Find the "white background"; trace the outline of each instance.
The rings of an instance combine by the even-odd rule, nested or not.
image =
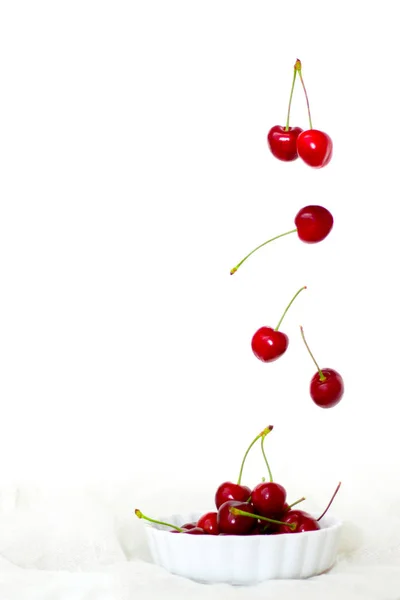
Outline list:
[[[344,482],[337,508],[361,503],[363,507],[399,506],[398,400],[398,166],[399,162],[398,33],[394,2],[349,3],[232,1],[52,2],[21,2],[0,3],[0,481],[81,485],[121,481],[138,486],[138,502],[144,489],[172,507],[185,489],[212,503],[215,487],[223,480],[236,478],[246,445],[268,423],[276,426],[266,445],[275,479],[287,486],[291,499],[304,494],[319,506],[325,503],[339,480]],[[325,169],[313,170],[300,161],[284,164],[271,157],[266,144],[268,128],[285,122],[294,61],[301,58],[315,128],[327,131],[334,141],[334,157]],[[258,243],[293,228],[294,216],[303,205],[324,204],[336,218],[331,235],[319,245],[305,245],[293,234],[258,251],[232,278],[228,271]],[[341,404],[329,411],[314,406],[307,390],[315,369],[299,336],[300,323],[321,366],[339,370],[347,387]],[[254,357],[249,344],[254,331],[263,325],[275,326],[291,297],[303,285],[309,286],[294,303],[281,328],[291,337],[288,351],[279,361],[265,366]],[[291,124],[307,128],[306,104],[298,81],[294,95]],[[259,449],[250,455],[244,478],[251,486],[266,474]]]

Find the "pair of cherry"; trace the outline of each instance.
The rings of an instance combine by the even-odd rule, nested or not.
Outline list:
[[[217,522],[220,533],[227,535],[249,535],[291,533],[316,530],[320,528],[319,522],[306,512],[292,509],[293,506],[304,500],[304,497],[290,505],[286,502],[287,496],[286,489],[280,484],[273,481],[272,473],[264,449],[264,442],[266,437],[272,430],[274,426],[270,425],[258,434],[248,447],[242,461],[237,483],[228,481],[221,484],[218,488],[215,495],[215,503],[218,510],[217,515]],[[261,449],[269,474],[269,481],[264,480],[256,485],[252,490],[241,483],[243,468],[250,449],[261,438]]]
[[[317,243],[325,239],[333,227],[333,215],[325,208],[318,205],[309,205],[301,209],[294,218],[296,228],[268,240],[254,249],[229,272],[233,275],[243,263],[257,250],[274,240],[292,233],[297,233],[300,240],[306,243]],[[342,377],[336,370],[329,368],[320,369],[305,340],[303,329],[301,329],[303,340],[312,359],[317,368],[317,372],[313,377],[310,384],[310,395],[316,405],[325,408],[330,408],[336,405],[342,398],[344,391],[344,385]],[[297,296],[305,287],[304,285],[294,296],[286,308],[276,327],[263,326],[257,330],[252,339],[251,346],[256,357],[263,362],[273,362],[285,353],[288,347],[289,339],[287,335],[279,330],[284,317]]]
[[[268,426],[256,436],[247,449],[242,461],[239,476],[237,483],[226,481],[218,487],[215,496],[215,503],[217,510],[205,513],[195,522],[190,522],[177,526],[147,517],[139,509],[134,510],[137,517],[169,527],[171,533],[184,533],[192,535],[263,535],[289,533],[298,533],[320,529],[319,522],[326,513],[333,501],[340,487],[339,483],[331,499],[323,513],[317,519],[307,512],[292,508],[306,499],[303,497],[290,505],[286,502],[287,496],[285,488],[280,484],[273,481],[271,470],[264,451],[264,439],[272,430],[274,426]],[[261,437],[261,448],[269,474],[269,482],[264,480],[255,486],[252,490],[247,486],[241,484],[243,469],[249,451]]]
[[[333,147],[331,138],[325,132],[315,129],[313,129],[308,98],[302,75],[301,61],[297,59],[294,68],[294,73],[289,103],[286,126],[277,125],[271,128],[267,136],[268,145],[272,154],[281,161],[290,162],[295,160],[299,157],[308,165],[315,168],[320,168],[326,166],[331,160]],[[295,81],[297,74],[299,75],[306,98],[310,128],[305,131],[299,127],[289,127],[290,111]]]

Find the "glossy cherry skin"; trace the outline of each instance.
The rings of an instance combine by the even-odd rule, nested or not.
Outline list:
[[[298,155],[305,163],[314,168],[321,168],[327,165],[330,161],[332,157],[332,152],[333,146],[331,138],[325,133],[319,130],[313,129],[302,131],[297,138],[297,151]]]
[[[198,527],[194,527],[183,532],[181,532],[185,534],[196,535],[203,535],[206,533],[202,528]]]
[[[316,243],[325,239],[332,229],[334,220],[332,214],[324,207],[317,205],[309,205],[300,209],[295,218],[295,224],[297,229],[297,233],[300,240],[306,243]]]
[[[228,500],[235,500],[245,502],[250,498],[251,492],[249,487],[233,483],[234,482],[224,482],[219,486],[215,495],[215,502],[217,509]]]
[[[319,530],[321,528],[317,520],[313,518],[310,514],[300,510],[291,510],[286,513],[280,520],[286,523],[296,524],[296,528],[293,530],[286,525],[280,525],[276,533],[298,533],[302,532]]]
[[[251,502],[254,507],[255,513],[265,517],[276,518],[282,514],[286,499],[286,489],[281,485],[274,482],[264,482],[258,484],[253,490],[251,496]]]
[[[297,138],[303,130],[298,127],[289,127],[287,132],[283,126],[276,125],[270,129],[267,138],[268,145],[271,152],[276,158],[282,161],[288,162],[296,160],[298,158],[297,145]]]
[[[215,535],[220,534],[217,519],[218,515],[217,512],[208,512],[201,516],[197,522],[197,526],[204,530],[205,534]]]
[[[321,381],[319,372],[315,373],[310,384],[310,395],[315,404],[322,408],[330,408],[336,405],[341,399],[344,393],[344,383],[340,374],[333,369],[329,369],[321,369],[322,374],[325,376],[325,380]]]
[[[224,534],[235,535],[244,535],[249,533],[256,525],[257,520],[251,517],[240,515],[235,515],[230,512],[230,507],[235,507],[241,510],[254,514],[254,509],[252,505],[245,502],[241,502],[233,500],[229,500],[220,506],[218,513],[218,523],[219,531]]]
[[[264,526],[267,525],[267,530],[263,533],[272,534],[278,533],[278,528],[279,530],[280,525],[275,523],[269,523],[269,525],[266,521],[262,521],[263,524],[264,522]],[[286,501],[282,507],[282,511],[278,514],[276,514],[274,518],[279,521],[282,521],[283,516],[290,510],[290,507]]]
[[[190,523],[180,526],[180,528],[184,530],[182,532],[176,529],[173,529],[169,531],[172,533],[186,533],[194,529],[198,528],[196,524]]]
[[[252,339],[251,344],[253,352],[257,358],[263,362],[272,362],[279,358],[287,349],[289,342],[288,336],[278,330],[272,329],[274,328],[264,326],[257,330]]]
[[[197,526],[193,526],[187,527],[183,526],[180,528],[184,531],[180,531],[176,529],[170,530],[171,533],[181,533],[197,535],[204,535],[206,532],[201,528]]]
[[[265,535],[270,533],[270,525],[272,525],[266,522],[267,521],[256,520],[256,524],[254,528],[250,531],[249,535]]]

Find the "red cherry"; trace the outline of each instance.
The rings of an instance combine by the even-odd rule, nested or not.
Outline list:
[[[256,524],[254,528],[250,531],[249,535],[265,535],[270,533],[271,532],[270,527],[271,524],[265,521],[260,520],[256,520]]]
[[[253,490],[251,496],[251,502],[254,507],[256,513],[273,519],[282,514],[286,499],[286,491],[283,486],[274,482],[264,482],[257,485]]]
[[[242,460],[237,484],[230,482],[224,482],[219,486],[215,495],[215,503],[218,510],[222,504],[229,500],[236,500],[242,502],[247,502],[249,499],[252,491],[246,486],[241,485],[242,474],[244,465],[248,454],[253,445],[261,438],[264,439],[272,430],[274,426],[270,425],[260,432],[250,444],[247,449]]]
[[[276,328],[274,329],[270,327],[264,326],[257,330],[252,339],[251,345],[254,355],[263,362],[273,362],[285,352],[288,346],[289,342],[287,335],[279,331],[279,328],[288,310],[295,299],[302,290],[307,288],[304,285],[294,296],[286,308]]]
[[[256,486],[252,491],[251,502],[255,510],[259,514],[260,520],[268,529],[267,534],[274,530],[277,523],[265,522],[265,518],[272,519],[277,519],[279,515],[283,514],[286,508],[290,509],[286,502],[286,490],[279,484],[273,482],[272,474],[264,448],[265,436],[261,437],[261,449],[265,463],[268,470],[270,480],[267,482],[264,481]]]
[[[264,326],[257,330],[252,339],[251,344],[252,349],[256,357],[263,362],[273,362],[285,352],[288,346],[289,340],[287,335],[270,327]]]
[[[325,208],[318,205],[311,205],[301,208],[295,218],[295,222],[296,228],[269,239],[256,247],[249,253],[234,267],[229,271],[232,276],[248,258],[258,250],[267,244],[275,240],[293,233],[297,233],[300,240],[307,243],[314,243],[322,241],[328,235],[332,228],[333,224],[333,215]]]
[[[298,500],[290,505],[286,502],[285,502],[283,506],[282,511],[279,515],[276,516],[277,521],[281,521],[283,520],[283,516],[289,512],[293,506],[294,506],[305,500],[304,496]],[[279,533],[278,528],[279,530],[279,524],[275,523],[269,523],[268,525],[268,529],[267,533],[272,534]]]
[[[336,405],[341,399],[344,393],[344,383],[340,374],[333,369],[326,368],[319,371],[312,378],[310,385],[310,395],[315,404],[322,408],[330,408]],[[323,375],[323,379],[321,379],[321,374]]]
[[[247,503],[232,500],[224,503],[218,510],[218,526],[221,533],[233,535],[241,535],[248,534],[256,524],[256,519],[249,516],[235,515],[229,510],[233,507],[244,510],[248,513],[253,513],[254,509],[252,505]]]
[[[231,482],[224,482],[219,486],[215,495],[215,502],[217,509],[224,503],[229,500],[235,500],[245,502],[250,498],[251,492],[249,487],[238,484]]]
[[[277,125],[271,128],[267,136],[267,140],[270,151],[276,158],[282,161],[288,162],[296,160],[298,158],[297,147],[297,138],[303,130],[298,127],[287,127]]]
[[[277,531],[279,533],[293,533],[318,530],[321,528],[317,520],[313,518],[310,514],[300,510],[291,510],[284,515],[281,520],[288,525],[280,525]],[[290,523],[292,527],[288,527]],[[296,526],[293,528],[293,524]]]
[[[197,524],[192,522],[193,523],[186,523],[180,526],[183,529],[191,529],[197,526]]]
[[[201,528],[206,534],[217,535],[219,534],[219,529],[217,521],[217,512],[208,512],[200,517],[197,523],[197,527]]]
[[[182,533],[186,534],[195,535],[204,535],[206,532],[202,529],[199,527],[196,527],[189,529],[182,532]]]
[[[287,162],[293,161],[298,157],[296,140],[303,130],[298,127],[289,127],[291,105],[294,87],[299,67],[298,61],[295,61],[292,84],[290,94],[287,116],[285,127],[277,125],[271,128],[267,136],[267,140],[271,153],[280,160]]]
[[[194,529],[194,527],[188,527],[190,528],[182,527],[179,529],[172,529],[168,532],[173,533],[185,533],[191,529]]]
[[[330,161],[332,157],[332,150],[333,146],[331,138],[325,133],[316,129],[310,129],[302,132],[297,138],[297,151],[298,155],[305,163],[314,168],[321,168],[327,165]]]
[[[298,156],[311,167],[318,168],[326,166],[332,158],[332,140],[327,134],[319,130],[314,129],[312,125],[311,115],[308,97],[302,75],[302,66],[300,60],[296,61],[295,69],[297,68],[298,72],[303,88],[306,100],[310,127],[308,130],[302,132],[297,138],[297,148]]]
[[[309,243],[316,243],[325,239],[330,232],[333,226],[333,215],[325,208],[318,205],[311,205],[301,208],[295,218],[295,223],[297,230],[298,237],[304,242]]]
[[[170,530],[170,533],[188,534],[199,535],[203,535],[206,533],[202,528],[198,527],[190,527],[192,528],[185,529],[181,528],[183,529],[180,531],[176,529]]]
[[[323,408],[330,408],[336,405],[341,399],[344,393],[344,383],[340,374],[333,369],[320,369],[308,345],[304,334],[303,327],[300,327],[301,334],[306,348],[318,370],[314,375],[310,384],[310,395],[315,404]]]
[[[265,534],[275,534],[280,532],[275,527],[286,526],[292,531],[296,529],[296,524],[292,523],[287,523],[281,520],[273,519],[265,516],[242,510],[239,508],[234,506],[230,506],[230,512],[234,515],[239,516],[248,517],[256,521],[255,529],[251,530],[249,533],[251,535],[259,535],[260,533]],[[261,525],[264,521],[266,528],[262,529]]]

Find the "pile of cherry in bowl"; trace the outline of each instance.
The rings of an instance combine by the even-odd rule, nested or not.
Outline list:
[[[264,439],[272,430],[274,426],[268,426],[256,436],[247,449],[242,462],[237,483],[228,481],[221,484],[215,494],[215,500],[216,510],[203,513],[196,522],[190,522],[177,526],[145,516],[139,509],[135,510],[135,516],[166,527],[173,533],[196,535],[274,535],[290,533],[297,533],[320,530],[321,526],[319,522],[326,513],[338,491],[341,484],[339,483],[328,505],[321,515],[317,519],[307,512],[293,507],[306,499],[301,498],[290,504],[287,501],[287,494],[285,488],[280,484],[273,481],[272,474],[264,450]],[[269,481],[264,480],[257,484],[253,489],[241,484],[242,474],[245,461],[252,446],[261,439],[261,448],[269,474]]]

